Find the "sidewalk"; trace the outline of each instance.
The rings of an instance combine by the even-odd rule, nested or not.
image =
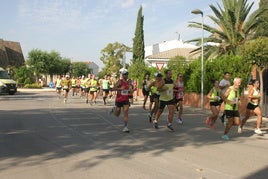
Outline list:
[[[57,90],[54,88],[44,87],[40,89],[35,88],[37,89],[33,88],[18,88],[17,91],[20,92],[42,92],[40,91],[45,92],[54,92]]]

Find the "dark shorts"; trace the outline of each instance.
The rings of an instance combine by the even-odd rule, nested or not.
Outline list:
[[[155,100],[159,100],[160,95],[155,94],[151,94],[153,95],[150,95],[150,102],[155,102]]]
[[[164,109],[165,107],[166,106],[171,105],[175,105],[175,100],[173,99],[169,101],[164,101],[160,100],[159,107],[159,109]]]
[[[225,113],[227,118],[240,117],[239,111],[235,110],[225,110]]]
[[[55,89],[60,91],[62,88],[63,87],[55,87],[57,88]]]
[[[125,105],[129,105],[131,103],[129,101],[125,101],[123,102],[115,102],[115,106],[120,108],[124,106]]]
[[[69,92],[69,88],[63,88],[64,91]]]
[[[142,89],[143,96],[149,96],[150,91],[146,91],[145,89]]]
[[[107,94],[108,94],[110,90],[108,89],[102,89],[104,93],[105,92]]]
[[[210,106],[218,106],[222,103],[217,102],[210,102]]]
[[[257,103],[257,105],[251,104],[253,103],[248,103],[247,108],[247,109],[252,110],[253,110],[259,106]]]
[[[174,99],[175,101],[175,103],[177,103],[184,100],[182,99],[184,98],[180,98],[178,99]]]
[[[97,91],[90,91],[90,93],[91,95],[95,93],[97,93]]]
[[[89,88],[83,88],[83,90],[86,94],[87,93],[89,92]]]

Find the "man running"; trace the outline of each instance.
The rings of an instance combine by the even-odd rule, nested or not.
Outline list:
[[[122,79],[119,79],[114,86],[112,90],[113,90],[117,91],[116,96],[115,102],[115,106],[112,110],[111,113],[118,117],[119,116],[121,112],[121,108],[123,108],[123,113],[124,125],[123,132],[129,132],[128,125],[128,113],[130,104],[129,99],[129,93],[131,93],[130,84],[129,86],[128,77],[128,73],[126,70],[122,70],[124,71],[121,71]]]

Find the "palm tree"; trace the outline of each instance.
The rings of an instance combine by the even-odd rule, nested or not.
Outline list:
[[[255,11],[251,14],[249,13],[254,3],[249,4],[247,0],[222,0],[223,8],[217,2],[217,7],[210,5],[210,9],[211,8],[215,16],[207,16],[213,21],[216,26],[215,27],[205,24],[203,26],[204,30],[212,34],[208,37],[204,37],[204,56],[210,59],[214,58],[223,54],[236,54],[237,47],[243,44],[248,40],[255,38],[254,33],[260,22],[256,20],[262,14],[267,11],[267,8],[260,8]],[[202,22],[194,22],[189,22],[189,27],[202,28]],[[190,42],[195,42],[200,45],[201,43],[201,38],[198,38],[187,41]],[[193,53],[197,53],[201,51],[201,47],[193,51]]]

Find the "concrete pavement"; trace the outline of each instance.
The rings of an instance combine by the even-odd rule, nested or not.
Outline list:
[[[35,178],[39,179],[56,178],[132,178],[164,178],[265,178],[268,174],[267,135],[261,136],[255,135],[253,131],[255,123],[254,117],[249,120],[242,134],[237,134],[237,128],[232,128],[230,141],[222,141],[221,137],[224,127],[218,120],[215,130],[210,129],[204,124],[204,120],[209,113],[209,110],[202,111],[196,108],[186,107],[183,114],[184,122],[183,126],[174,122],[175,132],[169,132],[166,127],[166,110],[159,120],[160,130],[152,129],[152,124],[148,122],[147,115],[148,111],[144,111],[141,106],[141,101],[131,106],[129,113],[129,127],[131,131],[129,134],[122,133],[122,116],[117,118],[108,114],[113,104],[111,100],[107,106],[103,106],[100,99],[96,105],[85,104],[85,100],[75,96],[70,96],[67,104],[64,104],[62,99],[58,99],[53,91],[20,91],[15,96],[0,96],[0,178]],[[267,131],[267,119],[264,119],[264,130]]]

